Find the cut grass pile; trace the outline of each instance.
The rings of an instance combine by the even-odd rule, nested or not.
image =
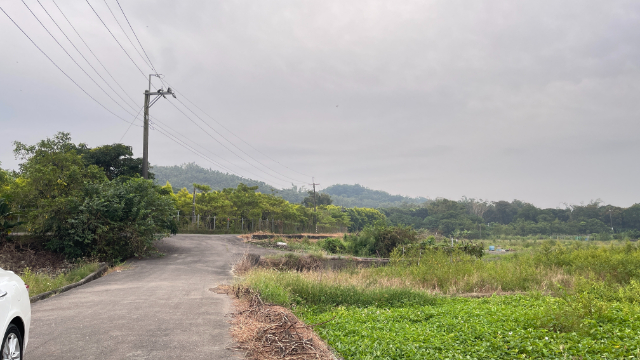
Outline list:
[[[21,279],[29,286],[29,295],[34,296],[49,291],[57,289],[76,282],[84,278],[97,270],[100,265],[97,263],[89,263],[78,266],[66,273],[60,274],[56,276],[52,276],[47,274],[31,272],[27,267],[20,275]]]

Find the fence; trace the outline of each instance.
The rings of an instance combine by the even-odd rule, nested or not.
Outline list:
[[[322,224],[302,223],[272,218],[262,219],[257,219],[230,217],[211,216],[205,217],[197,215],[195,219],[190,216],[177,216],[180,231],[205,231],[217,233],[244,233],[265,232],[285,234],[308,233],[332,233],[347,232],[347,227]]]

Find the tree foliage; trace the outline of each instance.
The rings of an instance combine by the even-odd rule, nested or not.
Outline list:
[[[323,193],[316,193],[315,196],[315,202],[314,199],[314,192],[312,191],[308,191],[309,196],[305,197],[303,201],[302,202],[303,205],[307,207],[314,207],[314,203],[317,206],[327,205],[331,205],[333,202],[330,196],[330,195]]]
[[[566,235],[597,234],[598,239],[609,239],[613,236],[635,238],[640,237],[640,203],[627,208],[616,207],[611,205],[604,205],[598,200],[585,205],[568,205],[564,208],[539,208],[531,204],[516,200],[511,202],[503,201],[491,202],[464,198],[458,202],[445,199],[438,199],[421,206],[409,205],[393,208],[380,209],[392,224],[402,224],[435,231],[447,236],[463,235],[469,238],[478,238],[482,235],[504,235],[515,236],[568,234]]]
[[[114,144],[112,145],[105,145],[84,151],[82,155],[87,164],[91,165],[95,165],[103,169],[108,179],[111,180],[122,176],[131,178],[140,176],[142,172],[142,158],[133,158],[133,154],[131,147],[121,144]],[[148,172],[148,179],[154,179],[154,173]]]
[[[152,250],[155,239],[177,229],[171,218],[175,209],[168,192],[150,181],[140,178],[135,167],[131,165],[130,150],[123,152],[122,146],[107,146],[91,149],[84,144],[74,144],[69,134],[61,132],[32,146],[15,141],[15,156],[22,161],[18,172],[0,188],[0,195],[12,199],[12,208],[21,208],[27,231],[42,238],[50,249],[65,254],[68,258],[93,257],[109,260],[143,255]]]

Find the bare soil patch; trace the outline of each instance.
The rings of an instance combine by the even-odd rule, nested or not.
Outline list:
[[[238,235],[246,242],[253,240],[253,235],[262,235],[273,236],[274,239],[279,238],[286,239],[286,241],[293,241],[300,240],[306,238],[311,242],[315,242],[320,239],[317,237],[328,238],[328,237],[335,238],[343,238],[344,233],[310,233],[288,234],[277,234],[266,232],[254,232],[256,233]],[[264,238],[260,240],[265,240]]]
[[[243,286],[237,285],[235,286],[219,286],[209,290],[219,293],[223,293],[233,297],[236,310],[232,315],[232,335],[237,343],[236,349],[245,352],[245,358],[252,360],[269,360],[273,359],[300,360],[312,359],[329,360],[336,359],[330,349],[313,331],[313,327],[323,324],[307,325],[302,322],[289,310],[283,307],[264,303],[257,293]]]
[[[21,273],[25,268],[29,268],[33,273],[44,273],[50,275],[55,275],[66,272],[74,266],[65,260],[64,256],[48,251],[38,242],[29,242],[23,243],[16,240],[9,239],[4,241],[0,242],[0,268],[18,273]]]

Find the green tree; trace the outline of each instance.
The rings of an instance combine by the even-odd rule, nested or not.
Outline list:
[[[121,260],[133,256],[142,256],[154,250],[154,241],[178,230],[173,218],[175,208],[169,196],[161,187],[155,185],[150,181],[139,178],[89,184],[83,189],[82,195],[66,199],[63,210],[55,207],[50,222],[47,247],[72,259],[89,256],[107,260]]]
[[[316,193],[315,198],[315,205],[318,206],[331,205],[333,202],[330,195],[325,193]],[[303,201],[302,202],[303,205],[307,207],[312,208],[314,207],[314,195],[313,191],[308,191],[309,196],[305,197]]]
[[[68,133],[58,133],[52,138],[48,138],[33,145],[26,145],[16,141],[14,153],[22,161],[16,180],[11,182],[7,191],[17,205],[24,209],[27,226],[30,232],[43,238],[50,249],[59,252],[72,259],[88,256],[109,260],[143,255],[153,249],[153,241],[177,229],[171,216],[176,212],[168,190],[155,185],[150,181],[139,178],[129,179],[121,177],[109,182],[102,167],[88,163],[82,155],[91,150],[84,144],[73,144]]]
[[[141,176],[142,166],[142,158],[133,158],[131,147],[121,144],[114,144],[110,145],[106,145],[83,151],[82,155],[88,165],[95,165],[103,169],[108,179],[111,180],[121,176],[130,177],[137,177]],[[154,179],[154,174],[149,172],[149,179]]]
[[[8,202],[4,198],[0,197],[0,243],[5,239],[12,229],[21,224],[21,222],[13,221],[14,215]]]

